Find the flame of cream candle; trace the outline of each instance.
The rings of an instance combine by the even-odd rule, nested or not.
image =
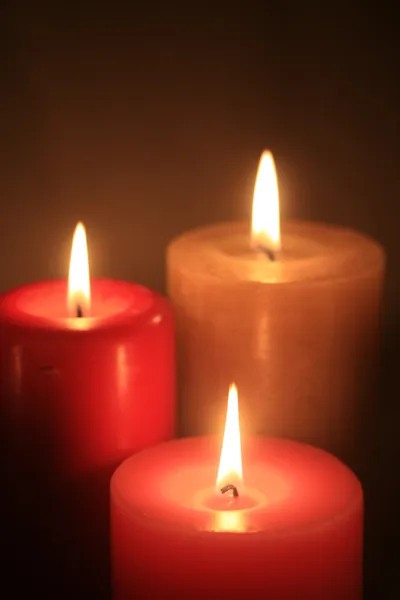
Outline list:
[[[260,161],[254,190],[252,220],[251,243],[252,248],[257,249],[261,249],[273,257],[281,250],[280,229],[280,220],[279,197],[277,177],[274,160],[272,155],[269,151],[265,151],[262,155]]]

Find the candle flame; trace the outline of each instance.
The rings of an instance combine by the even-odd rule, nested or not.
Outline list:
[[[264,151],[261,157],[258,170],[254,192],[253,203],[251,240],[251,246],[255,249],[263,249],[274,254],[280,251],[281,244],[280,239],[280,222],[279,199],[278,185],[274,159],[270,151]]]
[[[229,390],[225,429],[217,478],[217,486],[220,487],[229,484],[235,485],[243,482],[242,465],[240,431],[238,401],[238,395],[236,385],[232,384]]]
[[[91,302],[90,283],[88,253],[85,229],[83,224],[79,222],[76,227],[73,238],[69,270],[68,289],[68,309],[70,317],[87,316],[90,311]]]

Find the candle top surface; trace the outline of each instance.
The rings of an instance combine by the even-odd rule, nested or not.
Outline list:
[[[178,527],[182,530],[210,532],[257,533],[266,532],[269,537],[284,535],[286,531],[303,531],[321,527],[325,524],[347,516],[353,510],[359,510],[363,500],[362,488],[356,476],[334,456],[310,446],[282,439],[253,438],[243,442],[243,461],[244,483],[238,487],[239,497],[221,493],[215,486],[221,440],[213,437],[201,437],[176,440],[148,449],[124,461],[114,474],[111,484],[111,492],[114,503],[133,519],[146,519],[156,527]]]
[[[67,309],[68,282],[64,280],[45,281],[22,286],[4,294],[0,301],[1,312],[3,317],[26,325],[71,330],[86,330],[96,328],[130,318],[135,319],[147,314],[154,308],[159,296],[147,288],[139,285],[117,280],[99,279],[93,279],[91,283],[92,303],[90,314],[82,318],[70,317]]]
[[[180,269],[186,269],[195,275],[222,279],[228,281],[243,280],[264,283],[292,283],[309,280],[322,281],[327,279],[352,277],[356,275],[363,276],[383,266],[385,259],[383,248],[371,238],[354,230],[324,224],[301,221],[285,221],[281,226],[282,250],[273,262],[264,253],[252,250],[250,246],[250,224],[243,222],[231,222],[212,225],[188,231],[170,243],[168,251],[171,262],[181,253]]]

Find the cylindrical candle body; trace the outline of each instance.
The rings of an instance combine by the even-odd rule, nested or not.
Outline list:
[[[35,545],[43,540],[43,553],[60,554],[59,564],[67,556],[64,588],[76,586],[92,576],[102,585],[108,569],[108,499],[109,479],[117,464],[128,455],[147,446],[173,437],[175,429],[174,348],[172,314],[168,301],[143,287],[123,282],[94,279],[91,283],[93,304],[92,318],[66,318],[67,283],[62,281],[47,282],[25,286],[6,294],[0,302],[0,389],[2,426],[7,443],[5,468],[10,470],[9,479],[22,537],[28,534]],[[51,573],[58,570],[49,566],[45,579],[51,582]]]
[[[213,496],[219,447],[214,438],[205,437],[177,440],[148,449],[125,461],[114,474],[111,485],[111,533],[114,600],[140,600],[165,597],[181,600],[218,600],[225,596],[235,600],[251,599],[296,600],[362,600],[363,498],[361,486],[354,474],[334,457],[321,450],[287,440],[260,438],[250,439],[243,448],[244,487],[237,499],[227,499],[225,509],[215,509],[207,497]]]
[[[287,437],[317,445],[348,459],[359,446],[359,433],[365,416],[369,415],[377,367],[381,296],[385,260],[382,248],[369,238],[350,230],[302,222],[288,222],[282,226],[282,252],[275,262],[249,250],[250,228],[242,223],[221,224],[186,233],[171,243],[168,249],[168,290],[174,306],[176,318],[181,409],[181,434],[188,435],[215,433],[222,429],[225,416],[226,389],[233,380],[241,391],[241,419],[245,433]]]

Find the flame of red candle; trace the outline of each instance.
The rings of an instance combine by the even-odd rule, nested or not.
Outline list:
[[[70,262],[68,284],[68,312],[70,317],[79,317],[86,316],[90,313],[91,303],[89,265],[87,245],[85,228],[83,224],[79,222],[76,227],[73,238]]]

